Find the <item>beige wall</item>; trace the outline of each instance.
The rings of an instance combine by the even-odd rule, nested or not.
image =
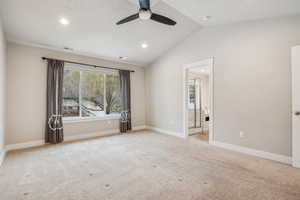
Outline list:
[[[2,27],[1,18],[0,20],[0,166],[1,164],[1,159],[3,155],[4,146],[5,126],[5,91],[6,65],[6,41],[4,35],[4,33]]]
[[[44,139],[44,133],[46,110],[46,63],[40,58],[43,56],[64,59],[74,60],[80,62],[85,62],[105,66],[110,66],[136,70],[132,75],[132,117],[133,127],[145,125],[145,94],[144,69],[140,67],[92,58],[61,52],[39,48],[20,45],[12,43],[8,43],[8,56],[7,91],[7,131],[6,144],[12,144]],[[119,128],[118,120],[104,120],[102,121],[84,122],[65,124],[65,136],[72,136],[100,132]]]
[[[211,57],[215,57],[214,79],[214,113],[215,121],[214,126],[215,140],[273,153],[291,156],[291,72],[290,63],[291,47],[300,44],[300,16],[281,18],[205,28],[197,32],[169,52],[149,67],[146,71],[147,105],[147,121],[148,125],[182,134],[183,130],[182,119],[183,115],[182,68],[184,64],[196,62]],[[239,131],[244,131],[245,138],[239,138]]]

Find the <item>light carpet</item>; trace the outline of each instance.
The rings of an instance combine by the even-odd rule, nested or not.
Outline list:
[[[196,138],[182,139],[146,131],[135,133],[56,145],[51,145],[19,151],[9,152],[0,170],[0,200],[6,200],[300,200],[300,170],[287,165],[218,148],[202,142]]]

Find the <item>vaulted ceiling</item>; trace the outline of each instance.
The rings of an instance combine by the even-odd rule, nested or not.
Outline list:
[[[116,60],[121,56],[129,58],[121,62],[129,62],[144,66],[154,61],[168,50],[184,39],[199,28],[214,25],[233,23],[243,21],[289,15],[300,14],[300,0],[183,0],[151,0],[152,11],[165,15],[178,22],[175,27],[163,25],[152,21],[144,21],[138,20],[119,26],[114,25],[117,21],[132,14],[137,13],[138,9],[138,0],[26,0],[22,1],[18,0],[0,0],[0,14],[4,23],[4,27],[8,40],[21,43],[37,45],[57,49],[70,48],[75,52],[87,55]],[[64,26],[58,22],[62,16],[70,20],[70,25]],[[146,42],[149,46],[144,49],[140,45]]]
[[[112,59],[117,59],[121,56],[128,57],[127,62],[135,63],[141,65],[145,65],[153,61],[178,42],[188,36],[190,33],[199,28],[198,24],[165,3],[161,1],[153,1],[154,4],[152,10],[160,14],[163,14],[179,22],[176,26],[168,26],[151,21],[147,21],[137,20],[120,26],[116,26],[116,22],[125,17],[138,12],[138,7],[136,1],[120,0],[21,0],[0,0],[0,11],[4,25],[8,40],[58,48],[68,47],[74,49],[74,51],[94,56]],[[60,17],[67,17],[70,21],[70,25],[66,26],[62,26],[59,22]],[[144,41],[150,46],[146,49],[140,47]]]

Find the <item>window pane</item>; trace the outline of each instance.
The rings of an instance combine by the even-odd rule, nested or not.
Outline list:
[[[78,117],[80,113],[79,110],[79,86],[80,76],[80,72],[75,70],[65,69],[64,72],[63,92],[63,116],[66,117]]]
[[[120,113],[121,111],[120,92],[120,83],[119,76],[115,75],[107,75],[106,78],[106,114],[113,114]]]
[[[190,81],[189,84],[189,102],[190,104],[194,104],[195,102],[196,93],[195,90],[195,85],[194,81]]]
[[[81,74],[81,116],[84,117],[91,117],[104,116],[104,75],[98,72],[90,72],[82,71]]]

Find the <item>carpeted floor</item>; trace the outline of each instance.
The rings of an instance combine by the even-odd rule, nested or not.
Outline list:
[[[7,200],[147,200],[262,200],[300,200],[300,170],[283,164],[217,148],[200,141],[196,138],[182,139],[150,132],[138,132],[138,133],[95,139],[77,142],[31,149],[20,151],[10,152],[0,170],[0,200]]]

